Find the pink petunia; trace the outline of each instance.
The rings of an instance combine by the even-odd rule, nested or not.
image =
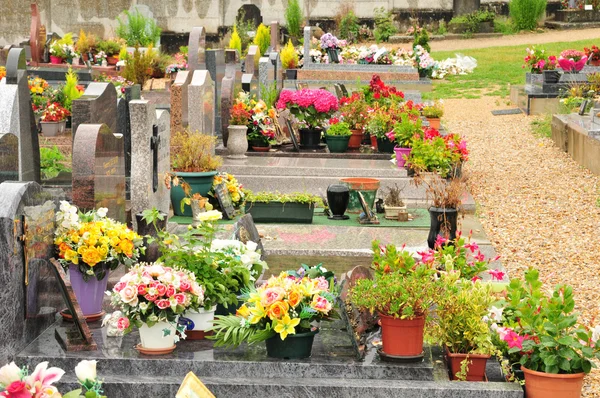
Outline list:
[[[487,271],[491,276],[493,281],[494,280],[501,281],[504,279],[505,273],[503,272],[504,271],[491,269]]]

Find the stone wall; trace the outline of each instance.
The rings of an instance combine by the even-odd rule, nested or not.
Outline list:
[[[268,22],[278,20],[283,23],[283,16],[288,0],[254,0],[250,3],[244,0],[55,0],[35,0],[40,10],[42,21],[49,32],[55,31],[60,35],[69,32],[78,33],[80,28],[104,37],[113,36],[116,25],[116,18],[123,10],[128,9],[134,4],[144,4],[150,8],[163,31],[177,33],[188,32],[195,26],[204,26],[208,34],[216,34],[220,27],[232,25],[242,4],[248,7],[257,6],[263,21]],[[0,46],[19,43],[28,39],[30,24],[30,2],[26,0],[11,1],[3,0],[0,15]],[[411,11],[450,11],[453,7],[453,0],[353,0],[358,18],[372,18],[374,7],[385,7],[401,14]],[[343,0],[299,0],[306,14],[312,20],[327,19],[333,17]],[[482,5],[506,3],[509,0],[481,0]]]

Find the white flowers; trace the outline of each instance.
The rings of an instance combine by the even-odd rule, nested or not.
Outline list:
[[[21,369],[13,362],[0,368],[0,386],[5,387],[9,385],[13,382],[21,379]]]
[[[77,377],[79,381],[84,382],[88,380],[93,382],[97,377],[96,368],[97,360],[82,360],[75,368],[75,372]]]
[[[490,319],[496,322],[500,322],[502,320],[503,308],[498,308],[494,306],[492,306],[489,311],[488,315],[489,319]]]
[[[103,207],[101,208],[99,208],[96,213],[98,216],[98,217],[102,218],[106,217],[108,210],[107,208]]]
[[[197,215],[196,219],[199,221],[215,221],[221,219],[222,219],[222,213],[217,210],[211,210],[209,211],[203,212]]]

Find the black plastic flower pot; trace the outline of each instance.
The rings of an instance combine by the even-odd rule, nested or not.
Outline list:
[[[383,153],[394,153],[394,151],[395,143],[391,141],[387,138],[383,138],[377,138],[377,146],[378,152]]]
[[[291,80],[296,80],[297,78],[297,69],[286,69],[286,79]]]
[[[304,333],[299,333],[288,335],[283,341],[278,333],[275,336],[265,340],[267,351],[267,356],[272,358],[295,359],[307,358],[311,356],[314,337],[319,331],[317,328],[316,330]]]
[[[322,129],[309,129],[303,128],[299,130],[300,134],[300,145],[305,149],[319,149],[320,147],[321,135]]]
[[[327,52],[330,63],[338,63],[340,62],[339,57],[339,49],[329,48],[328,47]]]
[[[329,218],[335,220],[342,220],[349,219],[349,216],[344,215],[348,207],[350,196],[350,191],[347,185],[340,184],[333,184],[328,187],[327,192],[327,199],[330,210],[332,214]]]
[[[438,236],[441,236],[450,241],[455,240],[457,228],[458,210],[453,208],[442,208],[433,207],[429,208],[430,218],[430,229],[427,241],[429,248],[433,249]]]

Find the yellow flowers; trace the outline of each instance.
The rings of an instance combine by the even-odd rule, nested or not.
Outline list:
[[[82,250],[81,256],[82,254],[82,260],[91,267],[93,267],[104,259],[99,252],[96,247],[90,246]]]
[[[289,315],[286,314],[281,320],[275,320],[274,323],[275,324],[274,329],[275,332],[280,334],[281,339],[284,340],[287,336],[291,334],[295,334],[295,327],[300,323],[300,319],[298,318],[291,319]]]

